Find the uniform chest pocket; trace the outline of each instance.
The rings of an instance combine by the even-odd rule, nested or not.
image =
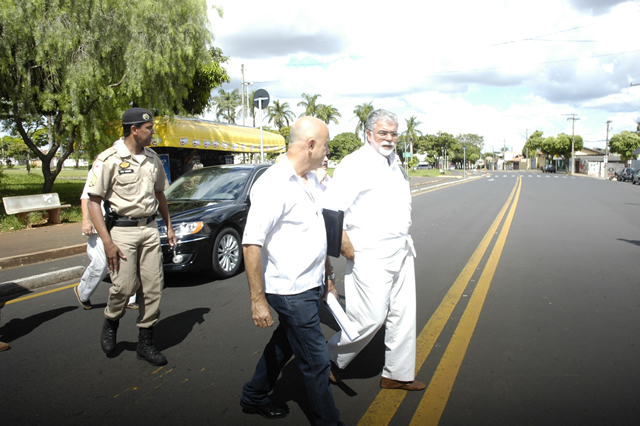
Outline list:
[[[139,178],[138,174],[134,173],[124,173],[116,176],[116,185],[114,191],[120,196],[124,198],[129,198],[139,193]]]

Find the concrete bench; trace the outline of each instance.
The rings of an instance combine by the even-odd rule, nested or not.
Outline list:
[[[30,213],[37,211],[48,211],[48,222],[52,224],[57,224],[61,223],[60,215],[63,208],[71,207],[70,204],[61,205],[58,194],[56,193],[49,193],[47,194],[42,194],[23,196],[7,197],[3,197],[3,202],[6,213],[15,215],[22,222],[29,226],[29,219]]]

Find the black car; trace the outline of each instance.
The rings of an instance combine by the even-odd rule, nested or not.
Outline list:
[[[556,169],[554,165],[549,164],[549,165],[544,166],[542,171],[544,172],[542,173],[556,173]]]
[[[616,173],[616,177],[618,181],[624,182],[627,181],[631,181],[637,170],[636,170],[632,168],[625,168],[620,171],[620,172]]]
[[[243,262],[241,238],[245,226],[250,203],[249,198],[250,190],[255,181],[266,171],[270,164],[244,164],[215,166],[190,171],[175,181],[165,193],[173,228],[179,243],[173,251],[166,241],[166,226],[162,220],[158,220],[164,263],[164,270],[168,272],[207,270],[213,277],[221,279],[231,277],[241,270]]]

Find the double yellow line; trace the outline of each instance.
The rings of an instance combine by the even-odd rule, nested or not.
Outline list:
[[[442,415],[475,328],[506,241],[516,208],[523,180],[519,176],[507,200],[468,262],[417,339],[416,369],[419,371],[435,344],[473,275],[478,267],[507,211],[509,211],[493,249],[459,323],[412,419],[411,425],[437,425]],[[404,399],[406,392],[382,389],[360,421],[358,425],[388,425]]]

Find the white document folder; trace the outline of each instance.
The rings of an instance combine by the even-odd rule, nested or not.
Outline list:
[[[345,312],[340,304],[333,294],[334,293],[329,292],[327,297],[326,302],[331,312],[344,333],[346,334],[350,341],[354,341],[359,335],[357,327],[347,316]]]

